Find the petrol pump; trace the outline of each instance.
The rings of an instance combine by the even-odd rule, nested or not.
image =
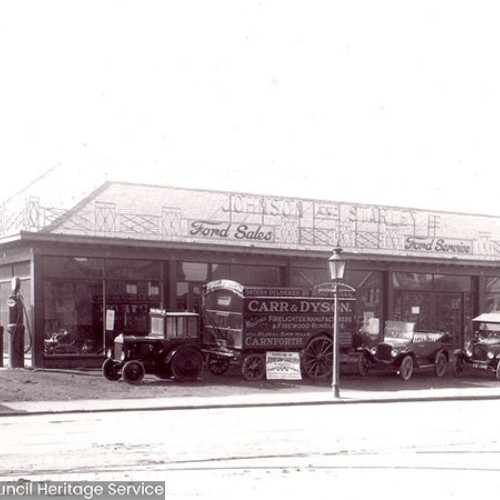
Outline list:
[[[23,318],[24,306],[20,292],[21,282],[18,277],[14,277],[11,282],[12,291],[7,301],[7,304],[9,308],[9,322],[7,330],[9,335],[9,366],[12,368],[24,368],[24,338],[25,330]]]

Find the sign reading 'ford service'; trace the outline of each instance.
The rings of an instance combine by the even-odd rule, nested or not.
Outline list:
[[[452,254],[473,254],[473,245],[471,240],[458,240],[445,238],[409,236],[405,238],[405,250],[428,252],[432,252]]]

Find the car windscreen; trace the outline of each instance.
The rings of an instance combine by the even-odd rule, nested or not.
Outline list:
[[[475,333],[478,337],[482,339],[486,339],[490,338],[495,339],[500,339],[500,323],[486,322],[481,322],[476,325]]]
[[[414,323],[405,322],[399,321],[386,321],[384,331],[384,341],[387,342],[395,341],[402,342],[406,341],[411,342],[413,338],[414,334]]]

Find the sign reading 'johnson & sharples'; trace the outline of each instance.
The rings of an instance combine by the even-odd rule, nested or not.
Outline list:
[[[473,254],[473,244],[471,240],[458,240],[445,238],[431,237],[427,237],[407,236],[405,239],[405,250],[428,252],[432,252],[452,254]]]

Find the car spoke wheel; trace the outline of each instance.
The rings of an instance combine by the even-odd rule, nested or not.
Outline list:
[[[457,355],[453,364],[453,372],[455,377],[458,377],[462,375],[465,369],[465,365],[464,360],[462,356],[458,355],[458,357]]]
[[[119,372],[117,363],[112,359],[107,358],[104,362],[102,367],[102,371],[105,378],[110,381],[118,381],[121,376],[120,372]]]
[[[402,379],[406,381],[408,381],[411,377],[413,373],[414,363],[412,356],[408,355],[406,355],[403,359],[400,366],[399,370],[399,374]]]
[[[357,368],[358,366],[358,372],[362,377],[366,377],[368,373],[369,363],[365,353],[361,353],[358,359]]]
[[[193,346],[185,346],[187,347],[180,348],[173,356],[170,366],[173,375],[176,380],[183,382],[193,381],[198,378],[203,368],[203,357],[199,349]]]
[[[323,335],[312,339],[305,348],[303,356],[304,370],[307,376],[313,379],[326,379],[332,376],[333,350],[332,339],[325,335]]]
[[[447,359],[446,355],[442,352],[439,352],[436,357],[435,362],[435,373],[437,377],[442,377],[445,375],[447,364]]]
[[[143,380],[145,373],[145,368],[141,361],[134,360],[126,362],[123,368],[123,372],[122,372],[124,380],[128,383],[133,384],[139,384]]]
[[[496,376],[496,380],[500,380],[500,360],[497,364],[496,370],[495,372]]]
[[[242,366],[242,373],[245,379],[249,381],[261,380],[265,377],[266,373],[266,361],[264,355],[260,354],[250,354],[245,357]]]
[[[207,365],[209,372],[215,375],[222,375],[228,370],[230,362],[228,358],[223,357],[212,354],[210,354],[207,359]]]

